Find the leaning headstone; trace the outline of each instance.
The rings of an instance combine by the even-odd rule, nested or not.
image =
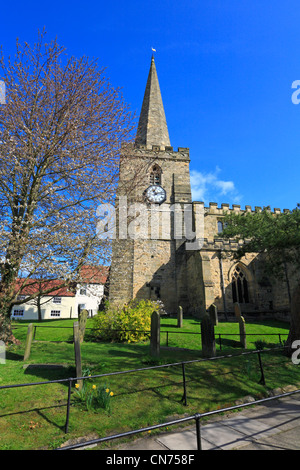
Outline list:
[[[85,309],[84,309],[80,311],[79,316],[79,331],[80,343],[82,343],[84,339],[85,332],[87,319],[88,317],[88,311]]]
[[[241,316],[239,321],[240,339],[240,340],[242,347],[246,349],[247,348],[246,341],[246,335],[245,320],[243,316]]]
[[[155,358],[158,358],[160,354],[160,316],[158,312],[154,311],[151,316],[151,326],[150,347],[150,355]]]
[[[216,354],[216,347],[214,331],[214,325],[209,315],[205,314],[201,322],[201,329],[202,349],[202,353],[203,357],[214,357]]]
[[[183,310],[181,306],[178,307],[177,318],[177,326],[178,328],[182,328],[183,324]]]
[[[208,312],[210,317],[213,323],[213,325],[217,326],[218,324],[218,313],[217,308],[215,304],[211,304],[208,310]]]
[[[34,326],[31,322],[28,326],[27,335],[25,346],[24,358],[22,359],[25,361],[29,358],[30,354],[32,341],[33,337],[33,328]]]
[[[239,323],[239,321],[241,317],[241,312],[242,314],[240,305],[237,301],[234,305],[234,310],[236,319]]]
[[[80,342],[79,323],[74,321],[73,326],[74,345],[75,359],[76,373],[76,377],[82,377],[82,370],[81,355]],[[81,390],[83,384],[83,380],[78,380],[77,383],[79,387],[79,390]]]

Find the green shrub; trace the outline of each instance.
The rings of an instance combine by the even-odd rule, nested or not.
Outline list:
[[[258,340],[253,344],[255,344],[255,348],[258,350],[262,350],[269,345],[268,344],[265,340]]]
[[[121,307],[112,306],[106,303],[105,309],[94,317],[93,332],[94,337],[109,341],[124,342],[137,342],[146,340],[149,336],[151,325],[151,316],[154,310],[164,311],[161,303],[148,300],[142,300],[138,301],[134,300]]]

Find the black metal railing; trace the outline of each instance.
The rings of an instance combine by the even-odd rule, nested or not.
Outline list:
[[[166,346],[169,346],[169,339],[170,335],[176,334],[185,335],[200,335],[201,338],[201,332],[182,331],[170,330],[160,330],[161,335],[166,335]],[[247,338],[252,336],[259,337],[271,336],[276,337],[278,336],[279,344],[283,344],[282,337],[284,336],[288,336],[289,333],[278,333],[245,333],[243,336]],[[61,326],[39,325],[34,325],[33,340],[38,341],[36,338],[37,329],[40,328],[65,329],[71,329],[73,332],[73,326]],[[222,350],[222,338],[226,337],[235,336],[239,337],[241,333],[215,333],[215,338],[218,338],[219,349]],[[121,331],[124,333],[130,332],[141,333],[145,334],[145,336],[150,337],[150,330],[137,330],[109,329],[110,332],[117,332]],[[18,328],[27,327],[27,325],[14,325],[13,328],[18,329]],[[71,342],[74,340],[61,340],[59,341],[55,340],[55,342]],[[86,327],[86,331],[95,329],[90,327]]]
[[[204,358],[178,362],[174,363],[163,364],[134,369],[132,369],[101,374],[78,377],[74,377],[40,382],[35,382],[0,386],[0,391],[4,389],[9,389],[23,387],[42,385],[47,385],[55,383],[68,383],[68,392],[65,428],[65,433],[68,433],[70,412],[72,386],[74,382],[99,378],[146,371],[172,367],[181,367],[182,375],[183,395],[181,400],[186,407],[187,405],[186,371],[185,368],[187,364],[197,363],[231,358],[236,358],[242,356],[257,354],[261,377],[260,376],[259,384],[266,385],[264,370],[261,358],[261,353],[270,351],[274,352],[276,350],[285,349],[285,346],[274,348],[266,348],[262,350],[249,351],[245,351],[241,353],[218,356],[214,356],[209,358]]]
[[[296,390],[253,401],[225,408],[203,413],[197,413],[193,415],[164,423],[142,428],[101,438],[96,439],[58,448],[54,450],[69,450],[96,445],[109,441],[122,438],[126,438],[137,434],[175,425],[190,421],[195,419],[196,431],[196,444],[197,450],[202,450],[201,435],[200,420],[205,417],[209,417],[221,413],[232,411],[243,408],[256,405],[286,397],[299,393],[300,389]]]

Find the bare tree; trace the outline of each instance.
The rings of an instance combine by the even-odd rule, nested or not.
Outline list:
[[[24,285],[41,274],[45,277],[61,279],[62,286],[75,279],[83,263],[90,262],[96,264],[108,256],[108,243],[96,235],[97,218],[96,211],[98,205],[104,202],[113,204],[117,179],[121,143],[131,138],[132,116],[119,90],[113,88],[106,77],[104,69],[98,67],[97,62],[85,57],[80,58],[68,57],[65,50],[54,40],[47,44],[43,32],[34,46],[17,42],[16,56],[6,61],[2,53],[0,60],[0,76],[6,85],[6,104],[0,106],[0,323],[0,339],[6,342],[13,340],[10,327],[10,311]],[[26,274],[16,290],[16,281],[21,270]]]

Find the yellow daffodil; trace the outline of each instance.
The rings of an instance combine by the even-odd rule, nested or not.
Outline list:
[[[105,390],[107,394],[108,392],[109,394],[109,389],[108,388]]]
[[[96,385],[93,385],[92,388],[94,391],[96,389]]]
[[[79,388],[79,384],[77,382],[75,385],[76,390],[77,389]]]
[[[113,392],[110,392],[110,396],[113,396]]]

